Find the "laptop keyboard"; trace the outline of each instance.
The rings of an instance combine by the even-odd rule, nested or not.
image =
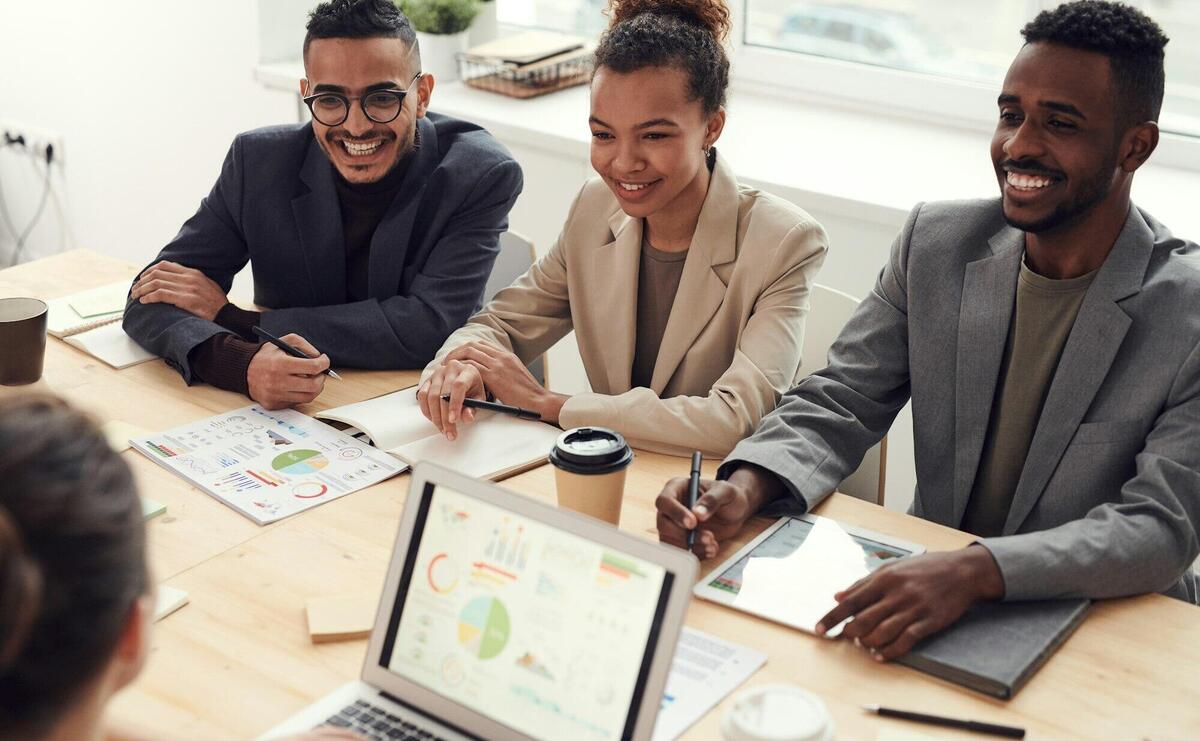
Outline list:
[[[364,700],[356,700],[354,704],[347,706],[326,721],[326,725],[349,729],[374,740],[389,741],[396,739],[403,741],[446,741],[440,737],[407,719],[402,718]]]

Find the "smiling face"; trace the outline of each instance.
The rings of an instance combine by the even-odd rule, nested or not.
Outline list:
[[[1027,232],[1039,233],[1065,229],[1084,221],[1100,204],[1122,209],[1121,198],[1109,197],[1120,192],[1133,168],[1119,160],[1126,144],[1117,128],[1116,105],[1109,60],[1102,54],[1049,43],[1030,43],[1021,50],[1008,71],[998,103],[999,119],[990,149],[1002,195],[1004,217],[1010,224]]]
[[[416,120],[425,114],[433,84],[432,76],[424,75],[413,83],[413,78],[419,71],[419,58],[401,40],[394,38],[331,38],[312,40],[305,57],[306,78],[301,81],[301,95],[310,95],[325,92],[340,93],[350,98],[349,115],[339,126],[327,126],[314,119],[312,125],[316,140],[345,181],[358,184],[376,182],[385,176],[414,148]],[[358,98],[375,90],[401,90],[408,91],[398,116],[390,123],[377,123],[365,115]]]
[[[698,211],[706,193],[708,178],[705,151],[719,136],[724,120],[724,110],[707,116],[700,100],[689,99],[687,76],[683,71],[668,67],[649,67],[622,74],[601,66],[594,75],[591,88],[591,164],[613,192],[625,213],[637,219],[677,209]]]

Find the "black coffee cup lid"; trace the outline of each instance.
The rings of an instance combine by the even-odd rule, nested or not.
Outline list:
[[[591,475],[608,473],[628,466],[634,454],[621,434],[611,429],[600,427],[582,427],[564,431],[558,438],[549,456],[551,463],[559,468],[572,473]]]

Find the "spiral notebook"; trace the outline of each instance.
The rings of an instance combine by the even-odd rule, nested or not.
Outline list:
[[[48,308],[47,330],[49,334],[99,359],[118,370],[151,360],[157,357],[140,346],[122,330],[121,321],[129,290],[129,283],[121,282],[99,287],[47,302]]]

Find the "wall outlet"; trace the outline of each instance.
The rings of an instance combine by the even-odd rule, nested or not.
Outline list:
[[[0,120],[0,152],[6,151],[10,153],[19,154],[23,152],[44,162],[47,146],[53,146],[53,165],[61,167],[64,161],[63,137],[55,132],[15,122]],[[24,144],[15,144],[11,142],[19,138],[23,139]]]

